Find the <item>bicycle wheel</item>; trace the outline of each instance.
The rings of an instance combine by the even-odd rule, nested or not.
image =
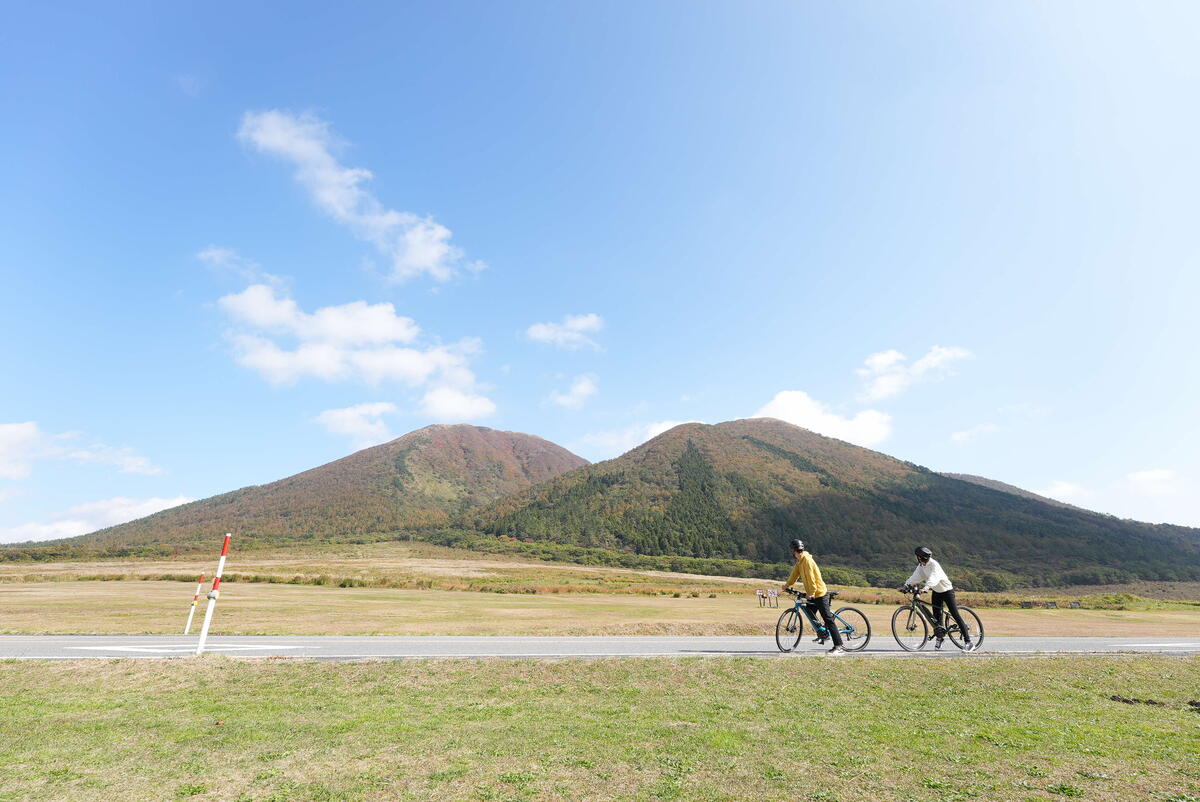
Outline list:
[[[929,636],[929,626],[925,619],[913,605],[906,605],[897,609],[893,615],[891,625],[894,637],[899,646],[906,651],[916,651],[922,649],[928,640]]]
[[[777,646],[781,652],[792,652],[800,642],[803,631],[803,620],[797,611],[793,608],[784,611],[780,616],[777,622],[775,635]]]
[[[871,635],[871,628],[869,620],[859,609],[851,607],[844,607],[834,612],[834,616],[840,622],[838,626],[843,642],[843,647],[848,651],[858,651],[864,649],[869,642]]]
[[[981,646],[984,638],[984,629],[980,618],[973,610],[967,607],[959,606],[959,611],[969,631],[969,637],[977,649]],[[947,623],[947,634],[956,647],[963,648],[964,642],[957,624],[953,619],[947,615],[949,619]]]

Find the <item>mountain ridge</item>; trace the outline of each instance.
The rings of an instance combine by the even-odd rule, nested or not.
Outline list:
[[[144,518],[55,543],[96,544],[176,544],[211,536],[214,531],[241,530],[242,538],[303,540],[444,525],[465,510],[589,463],[552,442],[533,435],[474,426],[437,424],[419,429],[395,439],[267,484],[249,486],[172,508]]]
[[[1039,501],[1054,506],[1105,515],[1105,513],[1101,513],[1054,499],[1005,482],[973,474],[946,472],[940,472],[943,476],[975,484],[1002,492]]]
[[[804,539],[827,562],[864,570],[907,565],[914,545],[926,544],[955,565],[986,573],[997,590],[1017,577],[1054,585],[1058,580],[1107,582],[1130,576],[1166,579],[1200,577],[1200,530],[1127,521],[938,474],[926,468],[772,419],[761,418],[677,426],[622,456],[585,467],[493,502],[468,516],[471,527],[490,534],[651,554],[763,561],[786,561],[786,543],[792,536]]]
[[[778,566],[787,560],[785,544],[794,536],[806,540],[823,564],[863,581],[906,568],[915,544],[931,545],[966,588],[998,590],[1018,584],[1100,584],[1141,579],[1200,579],[1200,529],[1126,521],[1055,502],[992,480],[948,475],[768,417],[711,424],[686,422],[613,459],[593,464],[540,437],[473,426],[432,426],[273,483],[242,488],[87,535],[0,554],[7,559],[51,559],[88,553],[146,554],[209,542],[215,533],[235,530],[243,547],[326,541],[358,541],[413,536],[439,541],[497,542],[495,537],[544,543],[546,553],[566,555],[584,550],[696,559]]]

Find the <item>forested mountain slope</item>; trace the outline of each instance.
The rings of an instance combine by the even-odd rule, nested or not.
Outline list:
[[[282,542],[444,525],[463,512],[588,463],[560,446],[534,436],[467,425],[432,425],[387,443],[363,450],[333,462],[269,484],[248,487],[173,508],[148,517],[62,542],[92,546],[171,544],[211,541],[225,531],[238,532],[239,542]]]
[[[793,537],[805,539],[823,562],[862,569],[893,570],[909,566],[914,545],[929,544],[947,566],[988,576],[975,584],[1007,585],[1012,582],[1115,581],[1130,577],[1169,579],[1200,579],[1200,530],[1126,521],[966,482],[773,419],[747,419],[712,425],[684,423],[620,457],[579,469],[495,502],[467,518],[470,527],[494,534],[656,554],[733,558],[772,562],[786,560],[786,542]]]

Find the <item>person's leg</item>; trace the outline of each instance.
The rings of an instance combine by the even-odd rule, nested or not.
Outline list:
[[[935,625],[935,637],[940,640],[945,637],[945,629],[943,625],[943,607],[946,594],[936,591],[932,591],[931,596],[931,603],[933,618]]]
[[[965,623],[957,606],[956,599],[955,590],[952,589],[943,594],[946,606],[951,616],[957,624],[965,642],[970,642],[970,632]]]
[[[816,620],[820,612],[820,605],[816,600],[810,598],[806,604],[807,609],[810,615]],[[820,644],[824,643],[828,636],[828,632],[815,628],[815,635],[814,642]]]
[[[839,625],[837,621],[833,616],[830,604],[830,596],[827,594],[817,600],[821,617],[824,624],[827,629],[835,647],[842,647],[843,643],[839,629]]]

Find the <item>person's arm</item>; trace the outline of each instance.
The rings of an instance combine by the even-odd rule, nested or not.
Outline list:
[[[792,586],[800,575],[801,570],[799,561],[797,561],[793,568],[787,581],[785,582],[784,587],[787,588]]]
[[[817,584],[818,574],[815,561],[810,558],[803,560],[799,563],[801,574],[803,579],[806,595],[813,596]]]
[[[925,566],[918,564],[916,569],[906,582],[905,585],[914,586],[922,582],[924,578],[922,575]]]

